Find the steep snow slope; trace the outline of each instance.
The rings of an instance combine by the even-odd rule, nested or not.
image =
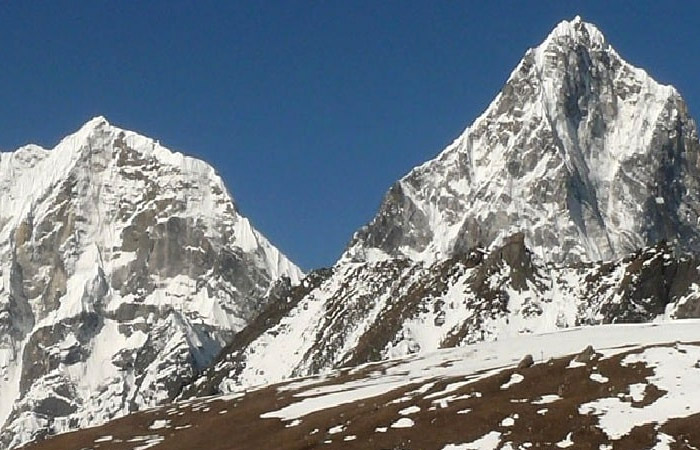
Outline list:
[[[309,275],[301,288],[286,292],[285,308],[275,306],[232,342],[215,365],[183,395],[226,392],[244,385],[267,383],[389,357],[583,324],[650,321],[658,317],[697,317],[700,313],[698,258],[682,254],[698,251],[700,176],[698,162],[700,147],[694,123],[676,89],[656,83],[643,71],[623,61],[595,26],[577,19],[560,23],[540,46],[527,52],[487,111],[435,159],[417,167],[391,188],[374,220],[355,234],[346,252],[332,269]]]
[[[110,125],[102,116],[92,120],[49,151],[33,145],[0,155],[0,424],[4,423],[0,440],[2,449],[51,433],[99,423],[124,413],[172,399],[200,368],[206,367],[223,346],[262,308],[271,285],[283,277],[296,284],[302,273],[241,216],[217,173],[204,162],[170,151],[149,138]]]
[[[700,385],[700,321],[688,320],[671,323],[636,325],[604,325],[507,339],[372,364],[223,396],[177,403],[108,423],[104,426],[59,436],[31,449],[57,450],[78,448],[131,449],[138,442],[160,442],[160,447],[172,450],[198,448],[222,450],[272,448],[280,449],[325,448],[357,449],[378,448],[460,449],[526,449],[530,448],[629,449],[696,448],[700,443],[700,405],[694,395]]]
[[[525,233],[526,243],[538,257],[554,262],[611,259],[665,239],[686,252],[700,249],[698,221],[700,217],[699,147],[696,127],[682,98],[673,87],[658,84],[644,71],[624,62],[596,27],[577,18],[560,23],[539,47],[528,50],[490,106],[464,133],[434,159],[411,171],[390,189],[372,223],[356,232],[343,260],[374,261],[397,256],[434,262],[479,244],[488,247],[517,232]]]

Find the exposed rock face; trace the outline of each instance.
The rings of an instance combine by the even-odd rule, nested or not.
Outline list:
[[[527,52],[489,108],[462,135],[434,159],[413,170],[390,189],[373,221],[356,233],[345,255],[346,260],[364,261],[395,257],[429,260],[442,259],[480,244],[488,248],[517,232],[523,232],[527,246],[542,259],[555,262],[590,261],[616,258],[664,239],[681,251],[699,250],[700,184],[699,147],[696,127],[682,98],[673,87],[659,85],[642,70],[623,61],[595,26],[576,20],[560,23],[540,46]]]
[[[560,23],[540,46],[527,52],[489,108],[457,140],[434,159],[418,167],[391,187],[373,220],[356,233],[342,258],[323,279],[309,280],[310,292],[289,293],[291,310],[265,328],[248,329],[246,342],[234,345],[197,382],[193,392],[209,394],[396,356],[535,332],[544,332],[573,326],[620,322],[645,322],[659,317],[672,318],[697,317],[700,312],[698,258],[684,254],[699,251],[700,188],[699,145],[696,128],[678,92],[651,79],[644,71],[625,63],[595,27],[578,19]]]
[[[0,423],[4,423],[0,437],[0,448],[7,448],[49,434],[96,423],[174,398],[265,305],[268,292],[279,279],[296,284],[301,272],[252,227],[239,212],[218,175],[207,163],[167,150],[151,139],[115,127],[97,117],[49,151],[32,145],[0,156]]]

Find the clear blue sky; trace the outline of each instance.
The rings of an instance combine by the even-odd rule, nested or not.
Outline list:
[[[112,123],[160,139],[165,146],[204,158],[219,170],[241,209],[264,234],[304,269],[332,264],[356,229],[371,219],[389,185],[414,166],[434,156],[484,110],[528,47],[536,46],[560,20],[578,15],[598,25],[625,59],[648,70],[657,80],[675,85],[685,97],[696,117],[700,117],[700,3],[692,1],[615,2],[525,1],[492,2],[424,1],[200,1],[17,1],[0,3],[0,149],[11,150],[30,141],[49,147],[94,115],[105,115]]]

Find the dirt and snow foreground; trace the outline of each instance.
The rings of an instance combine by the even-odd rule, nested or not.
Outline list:
[[[459,449],[523,449],[536,448],[653,449],[700,448],[700,319],[664,323],[573,328],[553,333],[530,335],[361,366],[224,396],[187,401],[128,416],[98,427],[61,435],[29,448],[42,449],[145,449],[153,447],[168,449],[350,448]]]

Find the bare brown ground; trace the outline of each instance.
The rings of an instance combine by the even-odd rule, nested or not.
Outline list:
[[[609,443],[608,437],[597,427],[597,417],[579,413],[579,405],[604,397],[618,397],[638,408],[652,403],[665,393],[653,387],[647,388],[643,401],[634,403],[629,395],[629,384],[644,383],[653,371],[642,363],[626,366],[619,364],[627,354],[641,351],[637,350],[606,359],[595,359],[583,367],[567,368],[572,356],[537,364],[527,369],[505,369],[443,395],[434,396],[452,383],[465,381],[465,377],[433,380],[435,384],[423,394],[411,393],[424,384],[408,385],[384,395],[326,409],[303,417],[297,426],[275,419],[260,419],[261,414],[279,409],[293,402],[296,391],[280,391],[276,385],[247,393],[244,397],[231,400],[209,399],[165,407],[155,411],[134,414],[99,427],[62,435],[32,446],[30,450],[117,449],[133,449],[144,443],[126,442],[138,435],[162,435],[166,440],[152,448],[174,450],[210,449],[215,450],[251,449],[442,449],[446,444],[471,442],[493,431],[502,432],[502,444],[509,441],[515,449],[521,444],[532,443],[531,448],[553,448],[570,433],[574,449],[599,449],[600,444]],[[671,420],[658,430],[675,437],[672,449],[700,448],[700,414],[684,418]],[[630,434],[612,443],[615,450],[635,450],[651,448],[656,444],[657,425],[651,424],[634,428]],[[364,377],[370,372],[381,370],[381,363],[355,371],[346,370],[316,385],[337,384]],[[415,423],[414,427],[397,429],[390,426],[401,417],[410,417]],[[170,428],[155,430],[147,428],[157,419],[171,420]],[[533,400],[556,393],[562,399],[546,404],[532,404]],[[505,389],[500,388],[515,373],[522,374],[524,380]],[[419,406],[420,412],[403,416],[398,412],[410,406]],[[590,373],[598,373],[608,378],[609,382],[599,383],[590,378]],[[94,443],[99,437],[113,435],[113,441]],[[502,423],[507,417],[515,420],[511,426]],[[342,425],[342,432],[331,433],[330,429]],[[388,427],[386,432],[376,432],[377,427]]]

